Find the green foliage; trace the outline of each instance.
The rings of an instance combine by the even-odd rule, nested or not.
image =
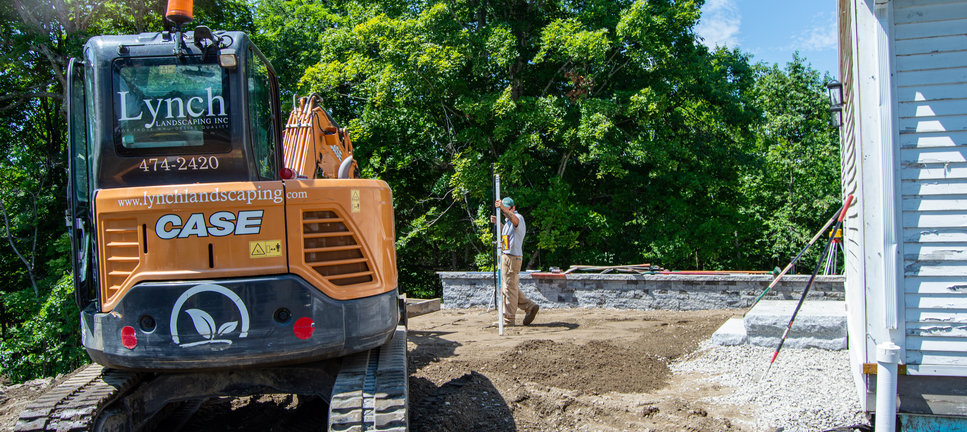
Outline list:
[[[7,327],[3,339],[0,343],[0,366],[7,377],[17,382],[69,372],[82,365],[89,363],[89,359],[80,342],[80,313],[74,302],[72,279],[71,274],[66,274],[51,287],[42,304],[38,304],[28,291],[18,291],[5,294],[2,299],[5,312],[20,314],[29,318],[15,327]]]
[[[338,118],[351,118],[350,127],[364,174],[389,181],[395,195],[402,287],[425,290],[434,270],[484,268],[490,265],[490,225],[480,223],[480,208],[487,214],[492,201],[491,164],[502,176],[505,195],[513,196],[528,224],[527,267],[653,262],[669,268],[732,268],[750,265],[749,256],[736,256],[734,237],[757,232],[746,212],[742,175],[757,166],[755,131],[762,120],[762,112],[754,102],[756,73],[744,53],[722,49],[710,51],[696,42],[693,30],[702,2],[636,1],[571,3],[391,1],[376,2],[327,2],[331,19],[318,50],[319,60],[308,68],[300,82],[301,90],[323,93]]]
[[[763,268],[769,265],[781,265],[797,253],[815,233],[843,205],[838,190],[840,179],[838,130],[828,127],[828,102],[824,85],[832,79],[828,76],[822,77],[818,72],[809,68],[797,53],[783,71],[776,65],[756,65],[759,77],[756,83],[756,104],[764,110],[764,120],[756,134],[755,154],[761,163],[744,174],[743,189],[748,196],[747,204],[742,209],[762,231],[744,241]],[[821,250],[815,248],[802,259],[803,263],[815,263]]]

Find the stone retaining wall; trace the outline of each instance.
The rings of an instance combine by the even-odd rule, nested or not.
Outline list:
[[[522,273],[520,279],[521,289],[527,297],[544,308],[573,308],[590,307],[643,310],[691,310],[745,308],[751,306],[753,301],[773,280],[772,275],[646,275],[624,274],[568,274],[564,279],[560,275]],[[443,309],[452,309],[492,306],[493,298],[493,274],[489,272],[437,272],[443,284]],[[808,295],[808,300],[844,300],[844,276],[818,276]],[[798,300],[808,280],[808,275],[785,276],[764,299],[773,300]]]

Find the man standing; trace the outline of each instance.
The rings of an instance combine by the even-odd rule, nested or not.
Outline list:
[[[519,274],[522,264],[522,246],[526,232],[526,225],[523,217],[516,210],[515,202],[509,197],[495,201],[495,207],[500,209],[506,220],[501,233],[502,250],[501,261],[502,284],[504,309],[504,326],[515,326],[515,317],[518,307],[526,313],[522,324],[527,325],[533,322],[539,310],[539,306],[527,298],[519,289]],[[491,222],[496,224],[496,216],[491,216]]]

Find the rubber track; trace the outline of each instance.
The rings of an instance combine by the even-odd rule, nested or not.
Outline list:
[[[72,377],[28,405],[20,415],[14,428],[14,432],[64,431],[85,431],[89,429],[100,410],[128,391],[143,378],[142,374],[104,368],[96,363],[85,367]]]
[[[371,350],[346,357],[334,385],[329,411],[329,432],[367,432],[371,431],[404,432],[408,431],[408,378],[406,353],[406,327],[398,326],[393,338],[385,345]]]

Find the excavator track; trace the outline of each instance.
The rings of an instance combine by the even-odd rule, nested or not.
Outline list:
[[[383,346],[349,356],[343,360],[343,365],[334,385],[329,411],[329,430],[333,432],[357,432],[380,431],[403,432],[408,431],[408,385],[406,335],[406,326],[398,326],[393,338]]]
[[[358,432],[377,431],[404,432],[408,430],[408,382],[406,336],[406,327],[401,325],[395,331],[393,338],[382,346],[345,357],[334,382],[329,405],[328,430],[335,432]],[[29,405],[20,415],[14,431],[19,432],[65,431],[126,431],[132,424],[124,414],[115,411],[124,410],[125,398],[137,397],[147,385],[157,385],[158,379],[148,380],[152,374],[121,371],[94,364],[85,367],[72,377]],[[181,429],[205,399],[201,397],[179,405],[166,405],[174,409],[159,416],[163,422],[133,423],[144,425],[142,429],[171,430]],[[287,426],[285,430],[318,430],[326,427],[325,418],[317,415],[306,415],[301,419]]]
[[[27,406],[20,415],[14,431],[19,432],[60,431],[85,431],[91,429],[94,421],[101,410],[140,382],[146,375],[139,373],[108,369],[96,364],[92,364],[85,367],[72,377]]]

